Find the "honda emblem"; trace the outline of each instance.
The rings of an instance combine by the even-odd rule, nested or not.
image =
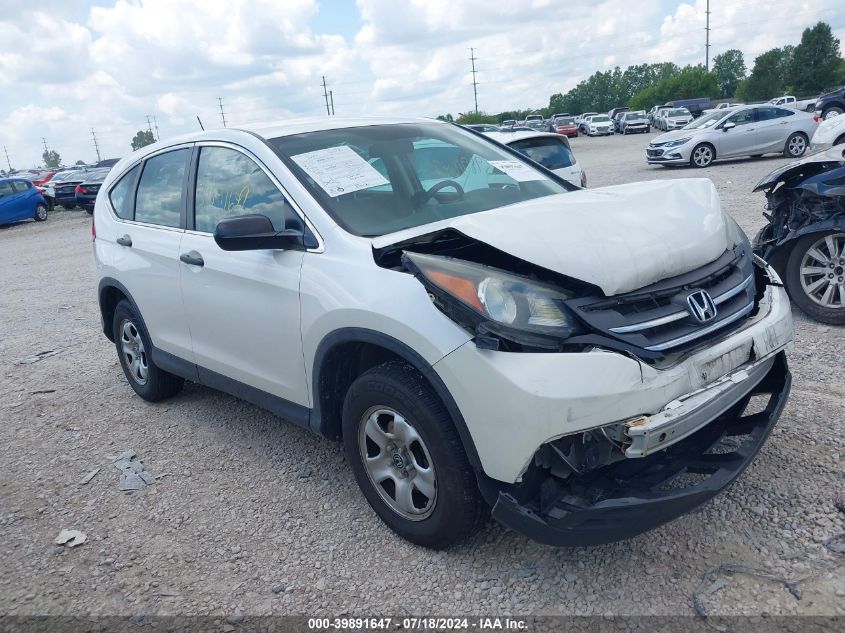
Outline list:
[[[698,289],[691,292],[686,299],[688,310],[692,317],[700,323],[704,323],[713,320],[717,314],[717,308],[711,296],[707,291]]]

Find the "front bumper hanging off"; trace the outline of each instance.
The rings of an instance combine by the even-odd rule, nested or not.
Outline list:
[[[536,492],[528,498],[517,489],[503,489],[499,482],[485,477],[480,482],[482,492],[493,507],[493,516],[503,524],[539,542],[562,546],[595,545],[629,538],[670,521],[706,502],[728,487],[751,463],[773,429],[786,403],[792,381],[785,355],[782,351],[776,357],[769,370],[743,398],[701,429],[665,449],[641,458],[622,460],[582,475],[561,479],[549,474],[537,485],[531,487]],[[755,413],[746,413],[748,403],[754,395],[769,396],[768,402],[763,410]],[[683,486],[685,478],[696,480]]]

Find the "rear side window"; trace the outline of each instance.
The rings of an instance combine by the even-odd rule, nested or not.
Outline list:
[[[140,169],[140,165],[136,165],[119,180],[112,188],[109,197],[116,214],[123,219],[132,220],[132,215],[130,190],[136,179],[138,173]]]
[[[793,110],[771,106],[761,107],[757,108],[758,121],[763,121],[781,118],[794,114]]]
[[[0,198],[9,196],[14,195],[15,192],[10,181],[6,181],[4,182],[0,182]]]
[[[572,166],[574,160],[571,151],[561,139],[547,137],[545,138],[526,139],[510,143],[509,146],[551,170]]]
[[[224,218],[250,214],[260,214],[269,218],[275,230],[280,231],[286,229],[286,220],[294,215],[292,209],[281,192],[255,162],[240,152],[231,149],[218,147],[202,147],[200,153],[197,175],[195,202],[195,230],[212,233],[218,222]]]
[[[171,227],[181,227],[181,211],[183,203],[183,185],[187,162],[190,153],[190,149],[179,149],[155,156],[145,162],[138,186],[135,207],[135,221]]]
[[[22,192],[26,191],[32,187],[31,183],[24,181],[13,181],[13,186],[16,192]]]

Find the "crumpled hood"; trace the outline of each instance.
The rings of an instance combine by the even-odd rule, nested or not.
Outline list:
[[[709,179],[697,178],[641,182],[550,196],[483,212],[458,217],[375,238],[372,244],[376,249],[449,228],[519,258],[552,271],[596,285],[608,296],[628,292],[689,271],[715,260],[729,247],[727,228],[716,189]]]

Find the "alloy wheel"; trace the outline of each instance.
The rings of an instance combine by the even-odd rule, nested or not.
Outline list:
[[[39,204],[36,208],[36,216],[39,221],[43,221],[47,219],[47,210],[46,206]]]
[[[705,167],[711,163],[713,159],[713,151],[709,146],[703,145],[696,148],[695,149],[692,157],[695,164],[700,167]]]
[[[139,331],[135,325],[129,320],[125,320],[121,322],[120,330],[121,334],[121,349],[126,365],[128,373],[135,382],[140,385],[146,385],[149,373],[149,367],[147,355],[144,344]]]
[[[825,120],[838,116],[842,114],[842,110],[838,108],[834,107],[829,109],[824,113],[823,118]]]
[[[369,479],[386,505],[405,519],[419,521],[428,517],[434,509],[437,497],[436,476],[434,465],[427,447],[416,429],[399,412],[387,407],[379,406],[368,409],[360,419],[358,439],[360,455]]]
[[[832,233],[824,236],[811,245],[802,258],[799,276],[802,288],[807,297],[816,303],[826,308],[845,309],[845,233]]]
[[[789,139],[788,147],[788,151],[790,155],[794,157],[798,157],[802,155],[806,149],[807,143],[803,136],[799,135],[796,135]]]

